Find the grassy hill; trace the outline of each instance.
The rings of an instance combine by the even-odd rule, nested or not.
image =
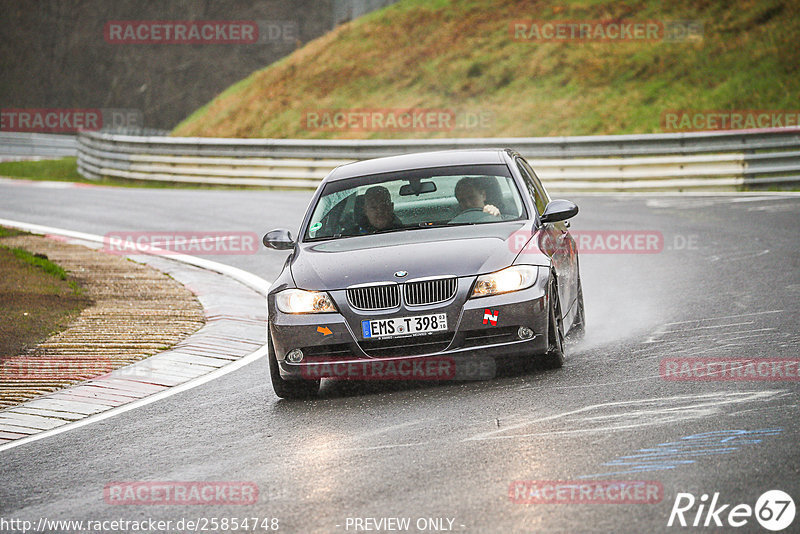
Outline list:
[[[172,134],[195,136],[299,138],[367,138],[537,136],[662,132],[662,114],[668,110],[800,110],[800,2],[787,0],[699,0],[606,2],[589,0],[565,0],[554,6],[542,1],[488,0],[407,0],[348,23],[234,85],[178,125]],[[542,21],[591,21],[615,19],[638,21],[689,20],[702,25],[702,37],[675,41],[661,39],[593,42],[514,40],[510,24],[523,19],[534,20],[540,30]],[[409,131],[326,129],[307,127],[308,115],[331,110],[377,110],[419,108],[453,111],[455,118],[481,116],[483,126]]]

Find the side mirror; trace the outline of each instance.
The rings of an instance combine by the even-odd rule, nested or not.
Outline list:
[[[551,223],[569,219],[575,216],[578,212],[578,207],[571,201],[558,199],[560,200],[553,200],[549,203],[547,205],[544,212],[541,216],[540,219],[542,223]]]
[[[271,231],[264,235],[263,240],[263,246],[277,250],[288,250],[293,248],[295,244],[290,231],[287,229],[277,229]]]

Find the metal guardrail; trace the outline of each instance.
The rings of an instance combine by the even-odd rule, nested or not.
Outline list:
[[[12,157],[33,157],[52,158],[76,156],[78,152],[78,143],[76,135],[6,132],[0,131],[0,155],[5,159]]]
[[[323,177],[335,166],[354,160],[421,151],[467,148],[512,147],[529,159],[551,190],[641,191],[654,190],[732,190],[751,185],[766,186],[800,183],[800,127],[762,130],[664,134],[531,138],[429,139],[401,140],[324,140],[189,138],[123,135],[100,132],[82,132],[78,138],[78,167],[82,175],[94,179],[106,176],[137,180],[301,188],[315,188]]]

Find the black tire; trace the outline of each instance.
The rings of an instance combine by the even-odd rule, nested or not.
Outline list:
[[[277,396],[286,399],[300,399],[313,397],[318,394],[320,385],[320,380],[307,380],[303,379],[295,380],[284,380],[280,375],[274,348],[271,337],[268,332],[267,336],[268,342],[268,359],[271,382],[274,390]]]
[[[561,313],[561,306],[554,277],[550,282],[548,291],[549,295],[548,330],[548,350],[545,354],[542,363],[545,368],[554,369],[561,368],[564,363],[564,343],[563,320]]]
[[[568,334],[570,339],[577,340],[583,339],[585,332],[585,325],[586,321],[585,317],[584,300],[582,290],[582,284],[579,279],[578,286],[577,311],[574,322]]]

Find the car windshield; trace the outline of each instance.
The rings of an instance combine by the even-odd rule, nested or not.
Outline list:
[[[313,210],[313,214],[306,229],[304,240],[309,241],[390,232],[470,224],[489,224],[522,218],[525,214],[524,204],[506,165],[471,165],[465,166],[424,169],[366,176],[330,182],[326,185]]]

